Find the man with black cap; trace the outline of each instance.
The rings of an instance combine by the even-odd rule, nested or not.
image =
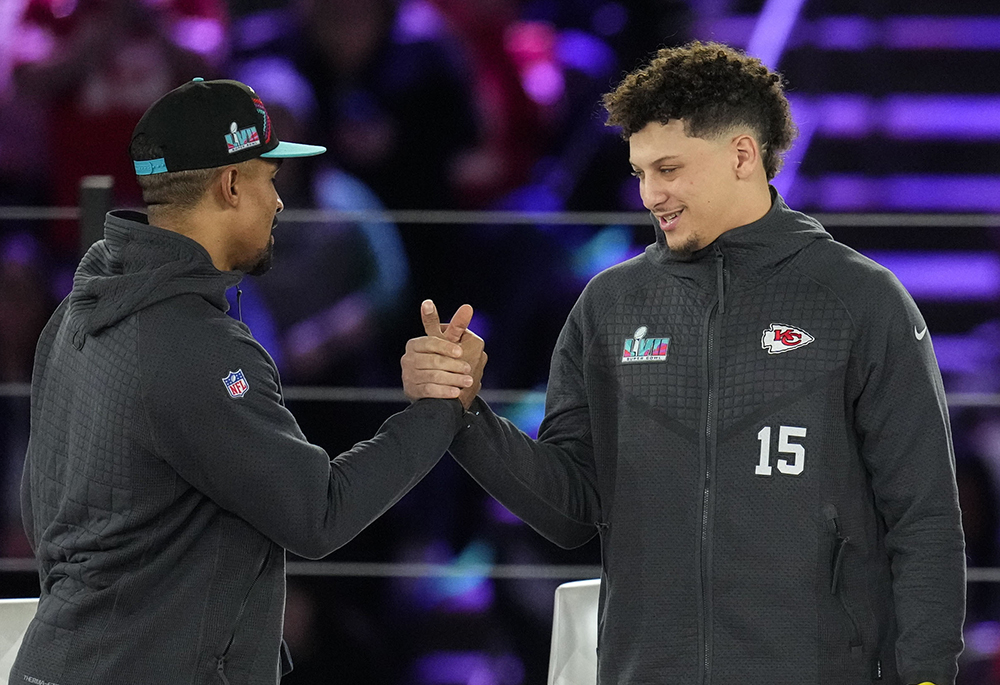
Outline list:
[[[155,102],[136,126],[130,150],[149,214],[119,210],[108,214],[104,237],[87,252],[76,273],[72,292],[54,313],[38,342],[31,395],[31,432],[22,489],[23,522],[39,563],[42,596],[10,676],[11,681],[67,685],[78,683],[275,683],[291,666],[281,639],[284,602],[284,549],[311,558],[324,556],[350,540],[412,487],[435,465],[459,428],[463,410],[473,399],[484,362],[481,342],[470,333],[450,351],[467,362],[468,384],[450,400],[424,400],[389,418],[374,437],[331,459],[323,449],[309,443],[284,405],[276,367],[245,325],[228,316],[225,292],[246,274],[262,274],[270,265],[275,218],[283,205],[271,182],[283,159],[321,154],[323,147],[280,142],[263,104],[251,89],[236,81],[194,79]],[[472,312],[466,305],[459,319],[467,325]]]

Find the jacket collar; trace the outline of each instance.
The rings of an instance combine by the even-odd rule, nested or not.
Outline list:
[[[681,259],[669,250],[663,233],[654,219],[656,242],[645,249],[647,258],[668,268],[672,274],[708,292],[716,292],[716,270],[720,255],[726,274],[726,285],[741,288],[748,287],[768,277],[785,262],[815,240],[833,240],[819,222],[805,214],[790,210],[774,187],[770,187],[772,203],[768,212],[757,221],[727,231],[709,245],[695,252],[688,259]]]
[[[146,215],[131,211],[115,211],[106,215],[105,238],[92,246],[84,256],[74,276],[73,289],[69,296],[67,317],[74,332],[74,344],[81,348],[85,335],[94,335],[138,311],[174,296],[191,293],[196,293],[224,313],[229,309],[225,291],[239,282],[243,274],[237,271],[221,272],[215,268],[207,251],[196,241],[177,233],[149,225]]]

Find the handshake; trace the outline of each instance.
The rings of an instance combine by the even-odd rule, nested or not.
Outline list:
[[[431,300],[425,300],[421,306],[421,317],[426,335],[408,341],[405,353],[401,359],[403,388],[406,396],[412,401],[424,398],[459,399],[467,410],[479,392],[483,370],[487,361],[483,339],[467,328],[473,316],[473,308],[467,304],[461,305],[447,325],[441,324],[436,307]]]

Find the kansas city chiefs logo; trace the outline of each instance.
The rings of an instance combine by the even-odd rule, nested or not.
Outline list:
[[[804,330],[786,324],[772,323],[769,328],[763,331],[761,342],[762,348],[767,350],[769,354],[778,354],[802,347],[814,341],[816,339]]]

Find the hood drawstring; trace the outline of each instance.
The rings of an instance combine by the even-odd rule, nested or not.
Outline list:
[[[242,289],[237,285],[237,305],[239,321],[243,323],[241,303]]]

